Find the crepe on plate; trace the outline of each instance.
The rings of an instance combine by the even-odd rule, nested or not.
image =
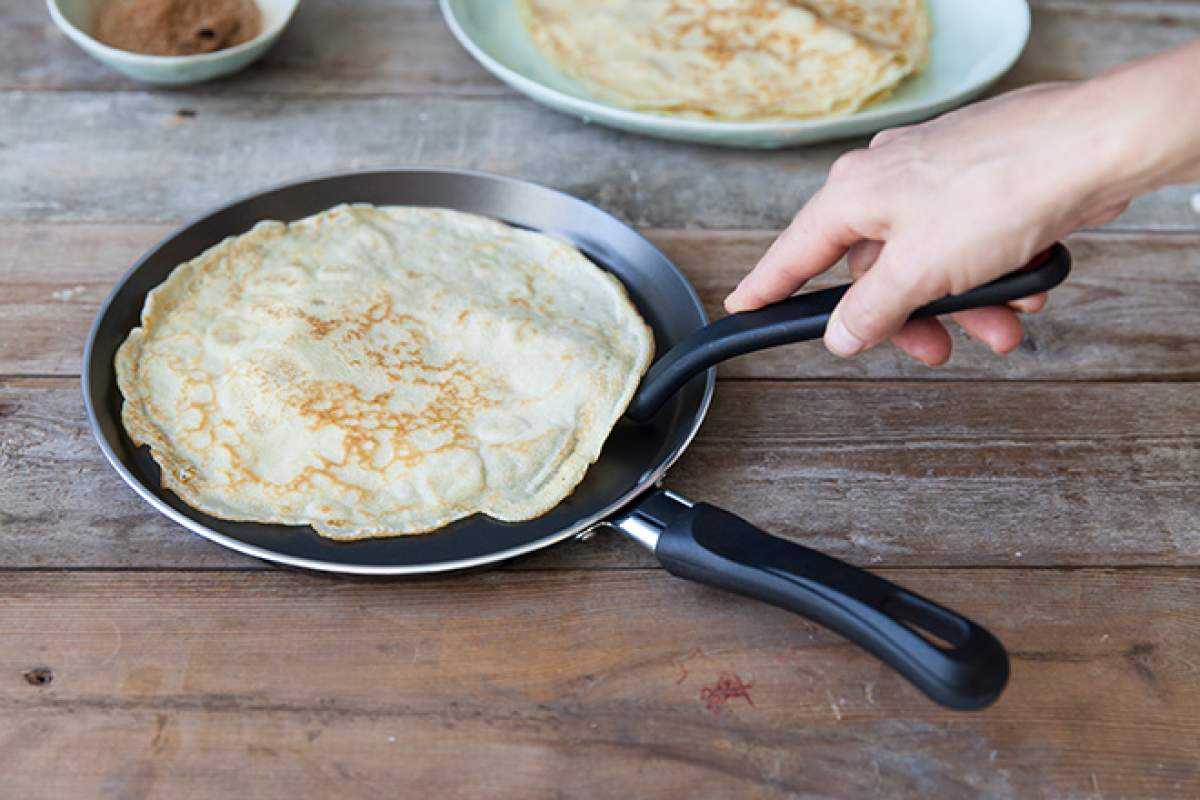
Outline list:
[[[555,65],[601,101],[642,111],[726,120],[793,119],[850,113],[890,92],[901,80],[921,69],[927,58],[930,24],[923,0],[566,0],[517,0],[524,23],[535,44]]]
[[[165,486],[197,510],[225,519],[313,526],[323,536],[346,539],[425,532],[478,511],[502,520],[532,519],[558,504],[578,484],[628,403],[652,356],[653,338],[619,282],[564,242],[475,215],[440,209],[343,205],[291,224],[266,221],[179,266],[147,298],[141,319],[115,356],[124,425],[134,443],[149,445]]]

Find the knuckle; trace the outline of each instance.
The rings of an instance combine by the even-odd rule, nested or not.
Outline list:
[[[956,259],[946,257],[946,251],[955,252],[956,248],[947,243],[945,249],[921,244],[937,241],[937,231],[927,231],[898,244],[893,253],[895,258],[890,265],[888,280],[891,289],[896,295],[914,299],[918,305],[958,291],[954,285],[959,279],[969,281],[969,277],[961,270],[949,268],[949,263],[954,263]]]
[[[882,264],[874,289],[869,295],[861,297],[844,321],[850,331],[864,341],[878,342],[900,329],[911,312],[924,303],[948,294],[945,272],[924,265],[921,261],[905,259],[901,261],[889,260],[888,264]]]
[[[869,160],[867,150],[852,150],[838,157],[830,167],[829,176],[831,180],[840,181],[856,178],[862,175],[866,168]]]
[[[896,138],[904,129],[902,128],[893,128],[880,131],[873,136],[869,143],[868,148],[874,148],[880,146]]]
[[[853,303],[847,306],[843,319],[844,326],[858,339],[871,344],[876,343],[896,332],[899,326],[892,321],[902,314],[895,308],[896,300],[884,292],[874,291],[866,294],[860,294]]]
[[[889,324],[890,315],[887,308],[881,303],[869,300],[858,304],[847,311],[843,318],[843,323],[850,333],[861,341],[869,343],[876,343],[894,332]]]
[[[916,295],[922,298],[927,302],[943,297],[949,294],[957,294],[967,290],[970,286],[962,287],[955,284],[968,282],[965,275],[958,271],[949,271],[929,261],[923,260],[913,266],[911,270],[911,284]]]
[[[938,293],[932,296],[935,299],[949,295],[958,295],[969,291],[982,283],[982,281],[976,280],[965,274],[954,274],[941,283],[933,287]]]

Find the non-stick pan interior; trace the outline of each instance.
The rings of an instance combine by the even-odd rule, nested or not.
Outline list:
[[[145,448],[134,448],[119,424],[121,401],[112,364],[115,352],[137,321],[147,292],[163,281],[175,265],[194,257],[226,237],[241,234],[263,219],[297,220],[343,202],[444,207],[491,216],[511,224],[568,238],[597,264],[618,275],[654,332],[658,354],[664,352],[690,331],[705,324],[705,314],[688,282],[661,253],[633,230],[601,210],[568,195],[517,180],[482,174],[421,170],[402,170],[341,175],[288,185],[237,202],[191,224],[169,237],[143,258],[116,289],[96,321],[84,360],[84,390],[92,418],[109,458],[132,486],[163,513],[201,534],[251,554],[299,566],[361,572],[414,572],[470,566],[504,558],[554,541],[604,517],[655,478],[686,445],[704,413],[712,384],[712,374],[695,379],[646,427],[622,421],[612,433],[601,456],[572,495],[549,513],[525,523],[502,523],[477,514],[429,535],[340,543],[319,537],[311,528],[226,521],[212,518],[189,507],[160,485],[160,472]]]

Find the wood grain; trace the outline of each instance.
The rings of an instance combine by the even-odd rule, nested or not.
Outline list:
[[[1028,336],[1023,347],[1003,360],[964,336],[956,336],[956,354],[948,366],[932,371],[887,346],[850,361],[833,358],[818,344],[799,345],[747,356],[724,365],[720,373],[727,378],[812,379],[890,379],[1185,380],[1200,377],[1200,329],[1193,323],[1200,298],[1200,235],[1079,234],[1070,240],[1077,266],[1067,285],[1055,292],[1049,311],[1027,319]],[[167,226],[23,223],[0,227],[0,374],[74,375],[79,373],[83,342],[100,303],[127,267],[169,231]],[[691,231],[653,230],[646,232],[693,281],[713,318],[723,315],[721,301],[767,247],[775,234],[767,231]],[[846,278],[841,274],[814,282],[814,287]]]
[[[452,37],[432,0],[304,0],[280,41],[262,61],[237,76],[192,90],[212,94],[257,93],[319,94],[510,94],[510,90],[477,65]],[[1195,0],[1034,0],[1032,36],[1025,53],[1001,85],[1006,88],[1038,81],[1083,79],[1118,64],[1200,36],[1200,4]],[[55,28],[41,4],[15,2],[0,9],[0,51],[7,55],[0,77],[0,90],[58,90],[71,89],[141,91],[144,87],[94,62]]]
[[[321,173],[412,165],[471,168],[518,176],[559,188],[592,201],[641,227],[780,228],[821,184],[835,156],[863,142],[823,144],[796,151],[744,151],[673,143],[602,129],[512,97],[366,97],[187,95],[180,93],[0,92],[0,173],[7,177],[0,191],[0,219],[26,221],[168,222],[195,215],[271,185]],[[1190,208],[1188,187],[1170,187],[1138,199],[1116,224],[1159,229],[1197,229],[1200,219]]]
[[[0,170],[11,178],[0,190],[0,218],[50,221],[169,222],[195,215],[238,196],[303,176],[345,170],[423,165],[484,169],[547,183],[589,199],[641,225],[728,227],[780,227],[823,180],[830,163],[846,147],[834,144],[810,148],[801,159],[791,152],[758,153],[681,145],[603,130],[515,98],[391,97],[184,96],[172,93],[28,93],[0,93]],[[177,115],[181,106],[195,112],[191,118]]]
[[[0,196],[0,218],[141,221],[185,218],[237,195],[298,176],[321,172],[416,163],[489,169],[554,184],[601,203],[638,225],[779,228],[820,184],[832,158],[857,141],[805,148],[804,155],[748,153],[657,142],[589,126],[512,97],[454,43],[430,0],[366,0],[343,3],[305,1],[283,39],[263,63],[234,78],[193,89],[147,92],[92,61],[57,32],[38,3],[0,8],[0,52],[7,54],[0,82],[0,148],[0,168],[9,177]],[[1067,2],[1048,0],[1036,4],[1032,45],[1003,85],[1008,88],[1040,80],[1076,79],[1200,35],[1200,2]],[[1193,230],[1200,222],[1188,205],[1190,190],[1176,187],[1140,199],[1118,225]],[[196,115],[185,119],[176,113],[183,107]]]
[[[891,571],[887,576],[974,616],[993,629],[1013,652],[1013,677],[1007,694],[987,712],[963,715],[936,708],[873,659],[826,632],[778,610],[684,583],[656,570],[612,573],[496,573],[431,580],[353,581],[283,573],[12,574],[0,584],[0,711],[0,769],[14,798],[392,796],[567,798],[685,797],[1194,798],[1200,791],[1195,745],[1200,733],[1200,619],[1195,606],[1200,580],[1191,570]],[[724,675],[746,686],[749,697],[718,702],[706,694]]]
[[[597,202],[642,226],[779,227],[792,215],[800,199],[816,190],[843,144],[806,149],[804,158],[788,152],[765,153],[687,146],[607,131],[515,98],[395,97],[186,96],[175,93],[24,92],[0,94],[0,170],[9,178],[0,190],[0,219],[55,221],[168,222],[190,217],[244,194],[303,176],[345,170],[420,165],[474,168],[514,175],[552,185]],[[189,118],[177,113],[183,106],[195,113]],[[1191,222],[1177,213],[1175,222]]]
[[[860,563],[882,565],[1179,565],[1200,563],[1200,416],[1195,384],[932,383],[928,384],[724,382],[701,435],[668,476],[667,485],[693,497],[727,507],[771,531]],[[224,552],[160,518],[123,485],[102,458],[87,429],[74,380],[15,380],[0,384],[0,534],[0,564],[6,567],[257,567],[256,563]],[[653,565],[649,555],[609,533],[514,563],[514,569]]]
[[[148,510],[104,462],[86,426],[76,378],[83,338],[100,302],[120,273],[172,225],[247,192],[312,173],[414,164],[478,168],[527,177],[585,197],[644,229],[694,280],[711,312],[824,176],[833,158],[862,139],[770,154],[667,144],[586,125],[519,98],[480,69],[449,36],[432,0],[304,0],[293,24],[265,60],[239,76],[188,90],[149,90],[105,70],[60,36],[38,2],[0,5],[0,433],[0,798],[345,797],[700,797],[1191,798],[1200,796],[1200,617],[1200,410],[1197,404],[1200,217],[1189,209],[1190,186],[1143,197],[1109,231],[1072,238],[1078,268],[1016,354],[1003,362],[962,340],[950,366],[930,372],[883,350],[846,363],[811,345],[753,355],[726,366],[709,422],[667,481],[674,490],[723,505],[772,530],[872,568],[985,622],[1013,654],[1013,682],[1000,704],[978,715],[942,712],[868,656],[795,616],[669,578],[645,551],[610,532],[563,544],[489,572],[405,581],[339,579],[270,568],[189,535]],[[997,90],[1045,80],[1078,79],[1200,35],[1200,0],[1035,0],[1031,45]],[[746,687],[746,696],[713,700],[721,679]]]
[[[1200,37],[1200,2],[1193,0],[1031,0],[1033,15],[1030,41],[1014,68],[1000,82],[999,89],[1013,88],[1035,82],[1086,79],[1119,64],[1150,55]]]
[[[433,0],[303,0],[279,42],[261,61],[240,74],[184,91],[208,94],[269,93],[298,94],[465,94],[488,95],[511,94],[510,90],[479,66],[453,38]],[[0,89],[142,91],[145,87],[97,63],[59,32],[50,20],[44,6],[34,3],[13,3],[0,8],[0,47],[7,57],[0,75]]]

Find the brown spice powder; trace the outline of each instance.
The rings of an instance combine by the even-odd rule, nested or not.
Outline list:
[[[152,55],[191,55],[229,48],[253,39],[261,30],[261,12],[253,0],[106,0],[96,15],[91,35],[105,44],[118,49]]]

